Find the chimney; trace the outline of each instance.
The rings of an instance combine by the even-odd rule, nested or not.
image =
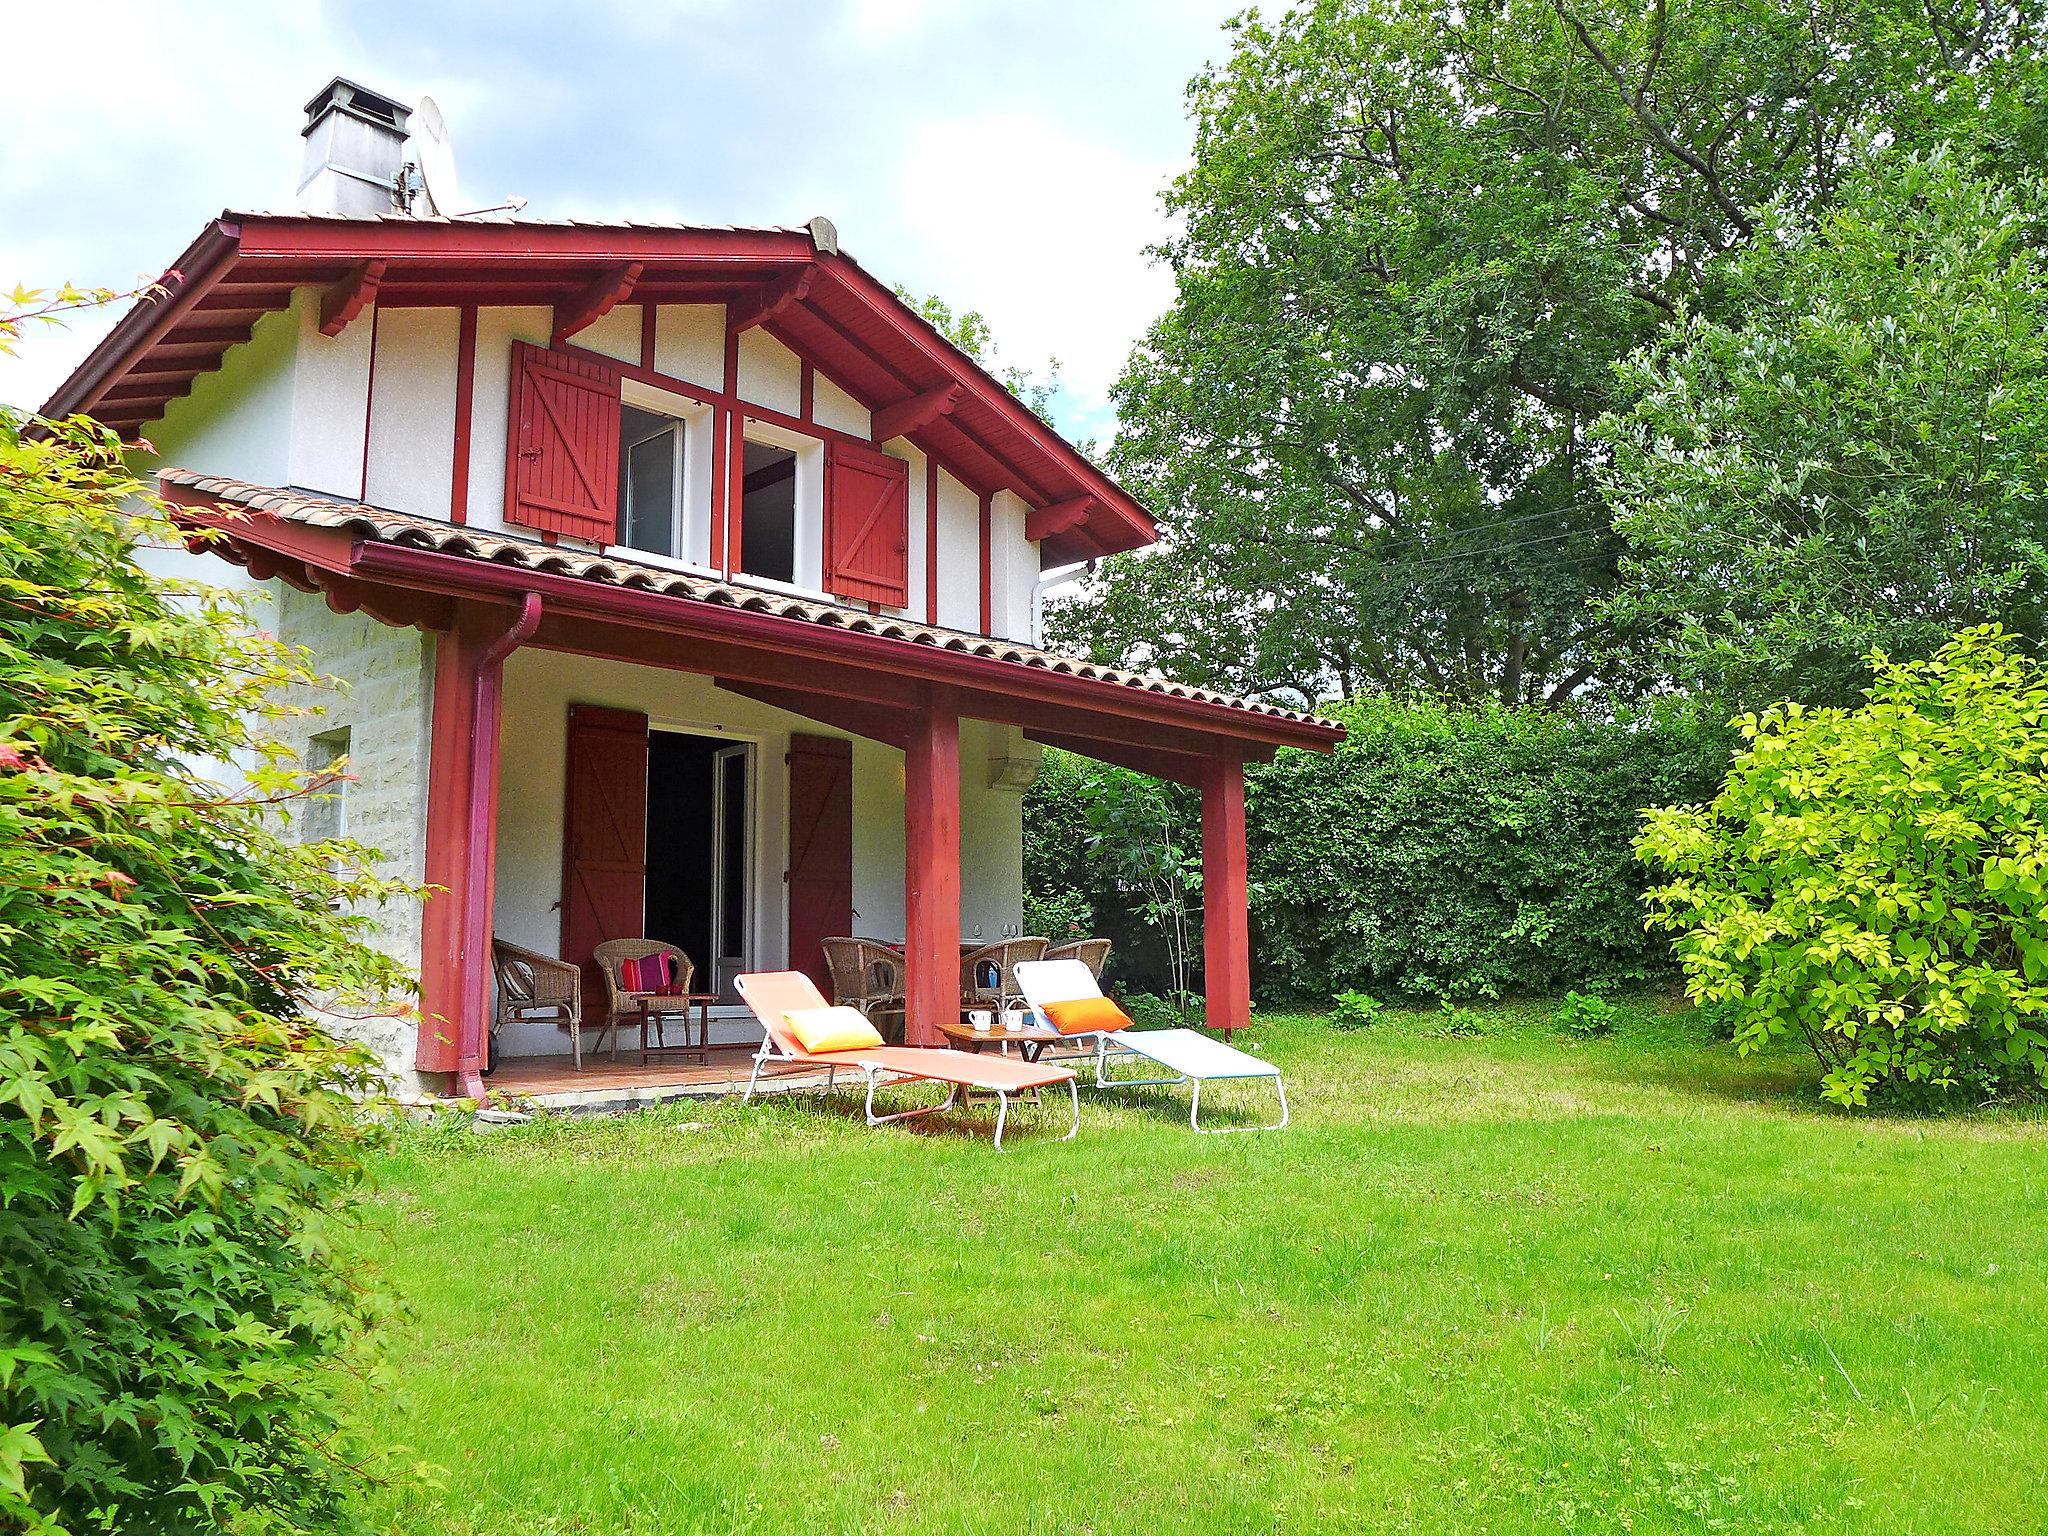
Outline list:
[[[364,218],[402,210],[399,194],[410,108],[339,76],[306,104],[305,151],[297,202],[303,212]]]

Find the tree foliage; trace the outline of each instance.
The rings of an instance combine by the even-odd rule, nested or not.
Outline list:
[[[1426,690],[1461,700],[1563,701],[1594,682],[1616,690],[1653,681],[1602,600],[1617,586],[1620,547],[1595,480],[1590,424],[1626,398],[1612,364],[1651,340],[1682,309],[1720,316],[1731,301],[1718,269],[1771,215],[1827,207],[1871,135],[1921,145],[1967,124],[1988,155],[2034,143],[2037,19],[2033,8],[1971,0],[1842,0],[1786,6],[1719,0],[1643,7],[1584,0],[1509,0],[1474,8],[1417,0],[1320,0],[1273,19],[1239,18],[1232,56],[1190,86],[1196,162],[1166,199],[1184,230],[1165,247],[1177,298],[1136,351],[1119,386],[1115,465],[1160,515],[1164,547],[1114,560],[1086,598],[1055,610],[1062,638],[1129,661],[1170,653],[1177,671],[1230,688],[1311,698],[1376,689]]]
[[[1822,1094],[1843,1106],[1981,1096],[2048,1082],[2048,667],[2019,655],[1995,625],[1966,632],[1926,661],[1893,662],[1877,656],[1867,701],[1858,708],[1779,706],[1740,719],[1746,743],[1722,791],[1708,805],[1650,812],[1638,845],[1639,856],[1666,878],[1648,894],[1654,925],[1674,932],[1692,996],[1739,1009],[1738,1045],[1748,1052],[1781,1035],[1804,1039],[1826,1068]]]
[[[1061,365],[1057,357],[1048,359],[1042,371],[1005,360],[995,340],[993,329],[981,312],[971,309],[957,310],[936,295],[918,297],[899,285],[895,294],[932,326],[990,374],[1034,414],[1051,424],[1052,407],[1061,385]]]
[[[1928,657],[1956,630],[1995,619],[2032,640],[2042,637],[2048,570],[2040,541],[2048,494],[2048,185],[2028,174],[1997,181],[1972,173],[1952,150],[1883,156],[1855,176],[1839,203],[1808,223],[1773,210],[1760,237],[1724,265],[1731,319],[1691,317],[1625,368],[1635,405],[1601,425],[1614,451],[1603,478],[1638,557],[1639,594],[1616,604],[1671,637],[1674,668],[1687,684],[1736,701],[1851,702],[1867,677],[1863,656]]]
[[[336,1367],[375,1302],[338,1249],[364,1130],[354,1098],[370,1063],[310,1021],[323,1004],[401,989],[404,978],[364,945],[365,923],[350,910],[383,894],[356,850],[284,840],[277,804],[316,789],[263,739],[273,689],[301,675],[299,665],[221,593],[168,589],[137,566],[132,547],[176,536],[137,496],[112,436],[81,421],[27,436],[20,418],[0,414],[0,942],[0,1526],[21,1531],[329,1531],[345,1527],[354,1453],[335,1412]],[[225,790],[191,765],[233,758],[247,769],[240,788]]]

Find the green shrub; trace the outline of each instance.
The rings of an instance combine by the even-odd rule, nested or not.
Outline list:
[[[1085,895],[1070,888],[1055,888],[1044,892],[1026,891],[1023,907],[1024,932],[1044,937],[1056,944],[1094,936],[1094,917],[1091,904]]]
[[[273,689],[299,674],[294,661],[219,594],[171,594],[135,565],[130,541],[176,541],[169,524],[123,505],[135,491],[112,435],[78,424],[31,441],[0,411],[0,990],[0,1530],[37,1532],[333,1531],[351,1526],[349,1491],[362,1455],[336,1414],[337,1363],[374,1307],[361,1269],[337,1251],[359,1167],[362,1115],[345,1090],[362,1086],[369,1061],[308,1022],[313,1004],[402,987],[397,969],[368,950],[348,906],[381,896],[353,849],[284,841],[276,803],[307,789],[256,735]],[[230,793],[183,765],[238,758],[250,764],[243,789]]]
[[[1567,993],[1556,1011],[1556,1022],[1566,1033],[1583,1038],[1594,1038],[1610,1034],[1623,1011],[1605,998],[1576,991]]]
[[[1673,931],[1693,998],[1741,1008],[1737,1045],[1748,1052],[1781,1035],[1803,1038],[1824,1065],[1823,1096],[1851,1108],[1875,1102],[1941,1103],[2042,1086],[2048,1066],[2048,668],[2019,654],[1998,628],[1966,630],[1928,662],[1895,663],[1874,656],[1875,680],[1861,708],[1808,710],[1786,704],[1738,721],[1748,744],[1711,805],[1651,812],[1638,842],[1641,858],[1668,878],[1648,894],[1652,925]]]
[[[1124,994],[1119,1002],[1135,1025],[1142,1028],[1176,1028],[1200,1023],[1199,999],[1187,998],[1177,1004],[1172,997],[1145,992]]]
[[[1367,1030],[1377,1023],[1384,1006],[1370,995],[1354,990],[1348,990],[1337,994],[1333,1000],[1332,1022],[1337,1029],[1344,1031]]]
[[[1447,997],[1439,1002],[1440,1019],[1435,1032],[1449,1038],[1470,1038],[1486,1033],[1486,1019],[1475,1010],[1457,1004]]]

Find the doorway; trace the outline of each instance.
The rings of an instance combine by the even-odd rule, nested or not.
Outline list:
[[[658,729],[649,734],[647,776],[645,934],[674,945],[698,967],[693,990],[715,992],[725,1004],[740,1001],[732,980],[747,970],[751,961],[753,749],[749,744]]]

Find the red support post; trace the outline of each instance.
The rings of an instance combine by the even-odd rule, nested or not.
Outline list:
[[[914,718],[905,758],[906,900],[906,1044],[944,1045],[938,1026],[942,1020],[957,1021],[960,1002],[960,815],[959,720],[956,704],[947,691],[936,688]]]
[[[1234,757],[1217,756],[1205,761],[1202,778],[1204,941],[1206,1020],[1209,1027],[1229,1032],[1250,1024],[1248,878],[1243,763]]]
[[[424,918],[420,1028],[415,1065],[419,1071],[454,1071],[459,1091],[480,1101],[490,995],[502,671],[504,658],[532,635],[541,617],[541,598],[529,593],[509,625],[499,608],[465,607],[452,630],[438,637],[430,743],[425,882],[432,888]]]

